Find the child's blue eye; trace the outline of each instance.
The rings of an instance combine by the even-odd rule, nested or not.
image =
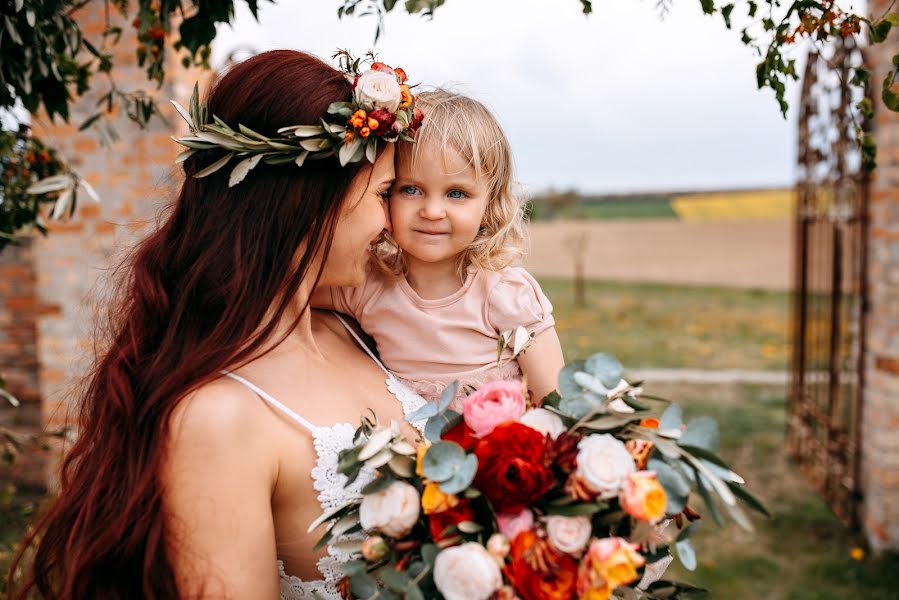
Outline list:
[[[454,190],[450,192],[449,192],[448,196],[453,199],[463,199],[467,197],[467,195],[463,192],[459,190]]]
[[[419,191],[417,187],[415,186],[404,186],[400,188],[401,192],[408,195],[416,195]]]

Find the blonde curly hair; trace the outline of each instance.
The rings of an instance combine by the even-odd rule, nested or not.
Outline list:
[[[497,271],[520,262],[526,252],[525,207],[523,199],[514,192],[513,163],[510,144],[498,121],[489,109],[477,100],[448,90],[438,89],[416,94],[416,105],[426,114],[423,124],[416,134],[414,143],[402,142],[397,151],[411,151],[413,166],[418,156],[420,148],[428,144],[437,144],[437,148],[452,148],[474,169],[478,179],[485,182],[488,190],[488,201],[479,232],[467,249],[460,254],[458,268],[461,275],[470,264],[481,269]],[[406,271],[402,252],[391,237],[387,236],[374,250],[377,265],[388,274],[398,276]]]

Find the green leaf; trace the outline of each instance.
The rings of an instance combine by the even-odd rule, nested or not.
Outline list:
[[[883,42],[887,37],[892,26],[892,23],[888,20],[884,19],[874,24],[870,29],[870,35],[873,42],[878,43]]]
[[[474,453],[466,456],[463,462],[458,467],[455,473],[447,480],[440,483],[440,488],[444,493],[454,495],[460,493],[470,486],[473,481],[477,471],[478,461]]]
[[[230,152],[193,176],[197,178],[202,178],[214,173],[224,167],[234,157],[235,153],[234,152]]]
[[[639,421],[640,417],[633,414],[616,414],[601,416],[586,422],[583,426],[586,428],[597,431],[607,431],[617,429],[632,422]]]
[[[730,470],[728,466],[717,454],[702,447],[679,443],[678,445],[686,452],[695,457],[704,459],[717,465],[725,469]]]
[[[462,420],[462,416],[456,412],[451,410],[447,410],[427,420],[425,427],[425,437],[430,441],[438,441],[443,433],[455,426]]]
[[[410,422],[428,419],[435,416],[440,412],[438,402],[428,402],[412,413],[405,418],[406,422]]]
[[[689,539],[684,539],[676,542],[675,547],[678,557],[683,565],[687,570],[694,571],[697,566],[695,551]]]
[[[558,408],[561,400],[561,396],[558,392],[554,390],[544,397],[540,405],[542,407],[551,407]]]
[[[425,477],[434,481],[443,482],[450,479],[465,460],[466,456],[465,450],[455,442],[441,441],[436,441],[427,451],[422,461],[422,467]]]
[[[404,573],[394,569],[392,565],[388,565],[378,571],[378,575],[388,589],[398,592],[403,592],[405,589],[412,581],[410,577]]]
[[[350,590],[353,596],[357,598],[368,598],[378,593],[378,586],[376,581],[370,574],[362,572],[350,577]]]
[[[575,382],[574,377],[575,372],[585,372],[585,361],[581,360],[577,360],[565,365],[560,372],[558,380],[558,391],[563,398],[570,395],[574,395],[582,393],[582,387]]]
[[[437,555],[440,550],[436,544],[430,543],[422,546],[421,551],[422,559],[429,565],[433,565]]]
[[[724,20],[727,29],[731,29],[731,14],[734,8],[735,4],[729,4],[721,8],[722,16]]]
[[[454,381],[444,389],[439,400],[439,412],[444,412],[449,406],[455,397],[458,389],[459,383],[458,381]]]
[[[376,477],[362,488],[361,493],[365,495],[376,493],[385,489],[395,480],[392,476],[383,475]]]
[[[604,509],[608,508],[608,504],[602,503],[576,503],[578,504],[558,505],[548,505],[546,509],[547,514],[562,516],[573,516],[592,515]]]
[[[606,353],[597,353],[587,359],[585,365],[585,370],[592,375],[600,380],[605,387],[610,389],[616,387],[623,376],[623,367],[618,359],[613,355]]]
[[[703,13],[708,14],[713,14],[715,10],[714,0],[700,0],[701,8],[702,6]]]
[[[694,473],[698,491],[703,499],[708,510],[716,524],[722,527],[724,526],[724,521],[709,491],[703,481],[702,475],[694,469]]]
[[[658,432],[677,432],[677,435],[680,435],[683,422],[682,408],[675,404],[670,404],[659,418]]]
[[[695,446],[703,448],[712,452],[717,452],[720,445],[720,436],[718,424],[716,420],[707,416],[702,416],[689,421],[678,442],[682,446]]]
[[[560,412],[575,419],[580,419],[598,407],[601,401],[594,394],[579,392],[575,394],[567,394],[563,396],[560,402],[559,407]]]
[[[899,112],[899,95],[890,89],[893,82],[893,73],[889,73],[884,80],[882,91],[882,100],[885,106],[890,110],[894,112]]]
[[[700,521],[695,521],[697,522],[692,523],[680,531],[675,541],[682,541],[687,539],[698,529],[700,525]]]
[[[734,494],[736,496],[742,500],[751,508],[770,518],[770,514],[762,502],[755,497],[742,486],[738,484],[730,482],[726,482]]]

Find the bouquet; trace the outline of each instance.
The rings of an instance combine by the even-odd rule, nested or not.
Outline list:
[[[460,413],[449,408],[457,387],[449,386],[439,401],[429,403],[407,418],[412,421],[426,420],[423,437],[414,445],[404,438],[397,423],[382,427],[375,418],[363,418],[352,447],[340,453],[339,469],[351,483],[364,474],[370,481],[355,501],[321,516],[309,529],[328,524],[319,545],[338,542],[360,552],[360,558],[345,564],[344,593],[355,598],[444,598],[448,600],[589,600],[686,597],[704,590],[662,578],[675,553],[687,570],[696,568],[696,556],[689,537],[699,524],[699,515],[689,504],[700,497],[713,520],[723,525],[726,515],[748,530],[752,527],[740,504],[767,514],[762,504],[744,489],[744,481],[718,457],[719,433],[716,420],[702,416],[683,424],[681,408],[664,399],[643,394],[639,383],[625,381],[619,360],[602,353],[566,365],[560,374],[558,390],[531,407],[522,382],[494,381],[465,397]]]

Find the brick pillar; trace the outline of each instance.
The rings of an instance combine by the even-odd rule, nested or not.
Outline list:
[[[96,205],[81,192],[76,215],[68,222],[50,223],[48,237],[34,240],[34,262],[37,274],[36,293],[46,310],[37,321],[37,344],[44,425],[50,429],[71,422],[83,379],[93,361],[97,328],[109,314],[109,300],[118,281],[112,272],[135,242],[155,224],[158,212],[174,198],[180,180],[173,160],[181,150],[169,137],[182,131],[182,122],[168,101],[175,98],[186,105],[197,77],[207,81],[210,75],[184,69],[173,52],[169,52],[168,81],[159,91],[136,62],[134,31],[127,20],[111,8],[111,20],[126,30],[114,54],[114,75],[119,89],[152,91],[167,123],[154,116],[148,129],[142,130],[122,115],[113,122],[120,138],[112,147],[103,147],[94,131],[78,132],[77,125],[97,110],[96,101],[109,87],[101,74],[93,78],[93,90],[71,108],[71,124],[35,119],[34,133],[60,150],[60,155],[95,188],[102,201]],[[86,37],[97,43],[105,26],[104,3],[93,2],[80,9],[78,18]],[[56,461],[46,470],[50,487],[55,486]]]
[[[30,240],[24,240],[20,246],[7,246],[0,254],[0,374],[5,378],[7,390],[20,401],[20,406],[16,409],[6,399],[0,398],[0,424],[18,433],[27,434],[40,431],[41,415],[37,349],[37,324],[39,305],[36,295],[36,279],[33,246]],[[17,457],[12,468],[0,462],[0,482],[14,481],[19,489],[39,490],[44,484],[42,457],[29,452]]]
[[[880,87],[894,54],[899,53],[899,32],[893,30],[886,42],[868,49],[870,63],[874,68],[872,81],[876,91],[877,101],[874,135],[878,147],[877,168],[872,182],[870,207],[869,278],[870,311],[868,315],[866,354],[864,404],[862,414],[862,465],[861,482],[864,495],[861,514],[863,529],[874,550],[899,549],[899,115],[886,109],[879,100]],[[870,6],[871,15],[883,15],[890,4],[890,0],[874,0]]]

